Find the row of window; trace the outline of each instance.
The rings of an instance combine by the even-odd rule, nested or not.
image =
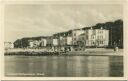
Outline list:
[[[100,33],[100,34],[104,32],[101,30],[99,30],[98,33]]]
[[[103,36],[97,36],[97,39],[103,39]]]
[[[103,39],[103,36],[97,36],[97,39]],[[93,35],[92,34],[91,39],[95,39],[95,36]],[[73,38],[74,41],[78,39],[74,38]],[[88,39],[88,36],[86,36],[86,39]],[[84,37],[82,37],[82,40],[84,40]]]
[[[97,39],[103,39],[103,36],[97,36]],[[95,39],[95,36],[93,35],[92,34],[91,39]]]
[[[103,33],[103,30],[98,30],[98,33],[101,34]],[[90,31],[93,33],[91,34],[96,34],[96,31],[94,30]],[[86,35],[87,34],[90,32],[86,31]],[[76,36],[76,33],[72,34],[75,36]]]
[[[100,41],[94,42],[96,41],[91,41],[92,46],[93,45],[96,44],[94,45],[104,44],[104,41]]]

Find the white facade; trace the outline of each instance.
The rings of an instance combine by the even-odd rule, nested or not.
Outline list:
[[[5,49],[10,49],[14,48],[14,44],[10,42],[4,42],[4,45]]]
[[[67,45],[72,45],[72,37],[67,37]]]
[[[58,39],[53,39],[53,45],[56,46],[58,45]]]
[[[43,38],[41,40],[41,47],[44,46],[48,45],[47,44],[47,40]]]
[[[72,34],[70,36],[66,36],[64,37],[60,36],[59,41],[60,43],[58,44],[62,46],[67,45],[78,45],[78,43],[83,44],[90,47],[91,46],[103,47],[101,46],[105,47],[103,46],[108,46],[109,38],[109,30],[101,29],[94,29],[90,28],[92,29],[82,30],[78,29],[74,30],[72,30]]]
[[[40,47],[47,46],[48,43],[50,47],[51,46],[52,46],[56,47],[70,45],[68,46],[73,45],[71,46],[77,45],[84,46],[82,47],[86,46],[90,47],[91,46],[101,47],[108,46],[109,40],[109,30],[103,29],[94,29],[90,28],[92,29],[82,30],[78,29],[72,30],[72,33],[67,35],[67,34],[61,36],[54,38],[56,37],[49,38],[47,39],[43,38],[40,40],[39,41],[35,40],[29,42],[30,45],[28,46],[32,48],[33,47]]]
[[[109,42],[109,31],[107,30],[100,29],[96,29],[96,40],[97,46],[107,46]]]
[[[36,40],[30,40],[29,43],[29,47],[31,48],[35,47],[39,47],[40,45],[40,41]]]
[[[85,40],[86,46],[95,46],[95,37],[96,39],[95,33],[96,35],[95,30],[89,29],[87,30],[85,30],[85,36],[86,42]]]
[[[72,45],[72,37],[68,36],[67,37],[63,37],[63,40],[61,41],[61,45]]]
[[[33,41],[31,41],[30,40],[29,45],[30,48],[34,47],[34,45]]]
[[[108,46],[109,38],[109,30],[101,29],[87,29],[89,30],[85,30],[85,40],[86,46],[98,46],[96,47]]]
[[[29,47],[31,48],[35,47],[33,48],[38,47],[43,47],[47,45],[47,40],[45,38],[41,38],[41,40],[29,40]]]

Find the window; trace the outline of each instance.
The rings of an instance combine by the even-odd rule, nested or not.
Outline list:
[[[101,36],[101,39],[103,39],[103,36]]]
[[[97,36],[97,39],[99,39],[99,36]]]
[[[99,30],[98,33],[102,34],[104,32],[101,30]]]
[[[93,40],[95,38],[93,35]]]
[[[76,33],[74,33],[74,36],[76,36]]]
[[[86,39],[88,39],[88,36],[86,36]]]
[[[76,40],[76,38],[73,39]]]
[[[84,40],[84,37],[82,37],[82,40]]]
[[[93,35],[91,35],[91,39],[93,39]]]
[[[88,34],[88,31],[85,32]]]
[[[101,41],[100,40],[100,44],[103,44],[105,42]]]
[[[99,32],[102,33],[102,31]]]
[[[93,44],[93,42],[90,43]]]
[[[100,33],[100,30],[97,32]]]
[[[94,45],[96,43],[93,41],[91,41],[91,44]]]
[[[101,44],[101,41],[99,41],[99,44]]]

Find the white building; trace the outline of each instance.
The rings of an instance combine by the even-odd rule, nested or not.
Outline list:
[[[57,46],[58,44],[58,40],[59,39],[55,38],[53,40],[53,46]]]
[[[33,41],[29,41],[29,46],[30,48],[34,47],[34,45]]]
[[[97,29],[95,30],[96,32],[96,37],[95,35],[96,39],[95,37],[96,41],[96,45],[98,46],[102,46],[100,47],[104,46],[108,46],[109,40],[109,30],[101,29]]]
[[[35,48],[40,46],[40,41],[36,40],[29,40],[29,47],[31,48]]]
[[[85,45],[88,46],[94,46],[101,47],[108,46],[109,40],[109,30],[104,29],[100,28],[102,29],[91,29],[85,30],[85,35],[84,33],[85,39],[84,37],[85,41]]]
[[[72,42],[73,40],[71,36],[67,36],[69,37],[66,37],[66,44],[68,45],[72,45]]]
[[[89,30],[85,30],[85,42],[86,46],[95,46],[95,42],[96,38],[95,40],[96,36],[95,38],[96,34],[95,30],[91,29],[87,29]]]
[[[4,42],[4,45],[5,49],[10,49],[14,48],[14,44],[10,42]]]
[[[41,38],[40,44],[42,48],[43,47],[47,45],[47,40],[45,38]]]
[[[61,41],[61,45],[65,46],[66,45],[72,45],[72,41],[73,41],[71,36],[67,36],[63,37]]]

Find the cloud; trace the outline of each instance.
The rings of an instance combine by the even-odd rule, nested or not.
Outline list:
[[[96,24],[99,23],[110,21],[114,21],[114,20],[122,18],[122,5],[93,5],[67,4],[59,5],[53,4],[55,5],[50,4],[40,5],[26,5],[20,4],[18,5],[6,5],[5,8],[5,40],[8,41],[14,41],[18,38],[20,38],[28,36],[28,37],[46,35],[52,35],[53,33],[65,31],[76,28],[80,28],[83,26],[91,26]]]

